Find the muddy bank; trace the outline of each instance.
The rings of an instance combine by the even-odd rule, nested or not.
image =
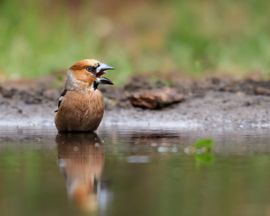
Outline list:
[[[140,78],[133,78],[128,84],[120,88],[115,86],[101,89],[105,96],[106,108],[106,112],[102,124],[104,126],[111,126],[140,127],[166,129],[173,128],[214,130],[215,129],[223,130],[247,128],[266,128],[270,127],[269,107],[270,107],[270,82],[268,81],[249,79],[241,80],[237,80],[221,78],[210,78],[202,80],[181,79],[177,80],[163,82],[159,81],[150,83],[146,79]],[[0,85],[0,126],[37,127],[42,127],[44,126],[53,127],[54,111],[57,107],[57,100],[62,88],[53,87],[54,84],[48,79],[44,79],[36,82],[13,82]],[[159,106],[154,109],[148,109],[137,107],[132,102],[132,97],[142,91],[157,90],[162,93],[164,88],[171,88],[178,96],[178,101]]]

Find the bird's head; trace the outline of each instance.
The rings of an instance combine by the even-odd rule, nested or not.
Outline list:
[[[85,59],[79,61],[74,64],[69,68],[69,73],[70,71],[73,81],[74,81],[85,87],[90,87],[91,85],[95,89],[97,88],[99,84],[107,84],[112,85],[113,83],[110,79],[103,77],[102,76],[107,73],[106,72],[107,70],[111,70],[114,68],[106,64],[102,63],[97,60],[93,59]]]

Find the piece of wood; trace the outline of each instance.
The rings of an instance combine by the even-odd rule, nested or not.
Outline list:
[[[133,106],[139,107],[147,109],[160,109],[167,106],[177,103],[178,103],[184,100],[184,96],[176,91],[176,89],[165,87],[166,88],[147,90],[142,90],[137,92],[131,93],[130,98],[129,96],[130,101]]]

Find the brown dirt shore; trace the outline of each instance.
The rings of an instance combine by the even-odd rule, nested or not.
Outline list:
[[[144,78],[133,78],[127,84],[122,87],[110,86],[102,87],[101,90],[104,93],[106,105],[106,112],[102,124],[104,126],[109,126],[156,129],[179,129],[228,130],[258,128],[270,128],[270,115],[269,111],[270,103],[270,81],[260,80],[250,78],[246,79],[237,80],[229,78],[208,78],[199,80],[187,79],[177,79],[172,81],[164,82],[159,81],[153,82],[149,82]],[[0,127],[54,127],[54,111],[57,106],[57,101],[62,88],[53,87],[55,82],[50,78],[45,78],[38,81],[21,81],[4,83],[0,85]],[[155,104],[154,109],[140,108],[137,102],[133,104],[134,96],[143,95],[153,91],[155,96],[151,95],[146,98],[142,98],[143,104],[151,99]],[[168,88],[173,90],[172,97],[161,96]],[[165,103],[168,98],[169,103]]]

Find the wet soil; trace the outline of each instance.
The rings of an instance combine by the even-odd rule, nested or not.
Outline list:
[[[199,80],[189,79],[173,79],[175,80],[149,82],[148,79],[140,77],[134,77],[122,87],[112,86],[108,86],[100,88],[105,97],[106,109],[105,116],[102,123],[104,126],[109,125],[136,127],[159,128],[180,128],[195,129],[199,128],[206,129],[228,129],[255,128],[270,127],[270,117],[269,113],[270,101],[270,81],[254,79],[251,78],[238,80],[230,78],[208,78]],[[0,85],[0,126],[36,127],[53,126],[54,117],[58,99],[62,89],[54,86],[59,86],[59,83],[55,84],[52,78],[44,78],[41,80],[35,81],[24,81],[10,82]],[[168,98],[163,96],[157,97],[155,95],[164,93],[167,88],[172,89],[178,101],[167,103],[163,106],[159,100],[158,106],[147,109],[147,107],[142,108],[131,102],[133,97],[143,91],[154,92],[155,96],[150,98]],[[178,99],[181,94],[181,100]]]

